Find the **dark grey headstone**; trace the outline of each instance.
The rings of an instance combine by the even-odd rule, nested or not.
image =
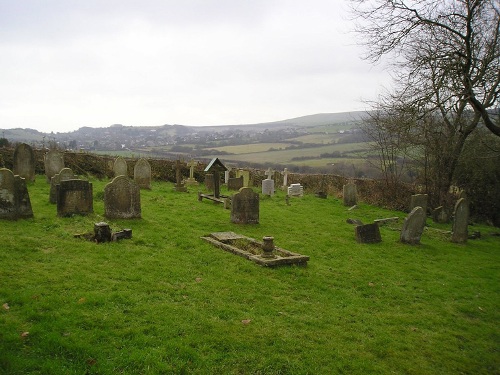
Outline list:
[[[415,207],[409,214],[405,219],[403,225],[400,235],[400,240],[402,243],[413,244],[419,244],[425,225],[426,219],[426,215],[422,207]]]
[[[468,202],[466,198],[460,198],[457,202],[455,206],[454,213],[454,219],[452,229],[452,236],[451,241],[457,243],[463,243],[467,242],[468,236],[469,210]]]
[[[432,210],[432,218],[434,222],[439,223],[448,223],[450,219],[448,211],[442,206],[440,206]]]
[[[149,163],[146,159],[142,158],[134,165],[134,180],[138,185],[142,189],[146,189],[151,190],[151,167]]]
[[[33,213],[25,179],[17,175],[15,175],[9,170],[4,168],[0,168],[0,219],[16,220],[20,218],[29,218],[33,217]]]
[[[420,207],[423,209],[424,213],[427,213],[428,195],[426,194],[416,194],[411,196],[410,204],[409,208],[411,212],[415,207]]]
[[[241,177],[233,178],[229,178],[227,184],[228,190],[233,190],[239,191],[243,186],[243,176],[239,176]]]
[[[76,179],[62,181],[56,186],[57,192],[57,214],[62,217],[75,215],[73,214],[85,215],[93,212],[93,195],[92,184],[88,181]]]
[[[381,238],[379,226],[375,223],[371,224],[359,225],[355,227],[355,234],[357,242],[362,243],[376,243],[381,242]]]
[[[209,174],[205,174],[205,186],[207,190],[207,191],[212,192],[214,191],[214,175],[211,173],[207,173]]]
[[[255,193],[251,188],[244,188],[246,187],[240,189],[238,193],[234,194],[231,200],[231,222],[241,224],[259,224],[259,194]]]
[[[62,181],[68,180],[76,178],[73,172],[70,168],[63,168],[60,172],[54,175],[51,179],[51,183],[49,195],[49,202],[55,204],[56,204],[57,200],[57,185]]]
[[[122,175],[117,177],[116,177],[104,187],[104,216],[107,218],[119,218],[123,219],[136,218],[141,218],[140,188],[134,181]]]
[[[14,175],[18,175],[21,177],[26,179],[26,181],[31,182],[35,181],[35,158],[33,150],[28,144],[22,143],[15,148],[14,154],[13,167],[13,171]]]

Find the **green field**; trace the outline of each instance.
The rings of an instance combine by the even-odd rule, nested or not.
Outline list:
[[[500,371],[499,345],[500,341],[500,238],[490,234],[499,230],[477,224],[470,230],[481,231],[482,237],[464,245],[451,243],[446,232],[451,226],[429,223],[419,246],[402,245],[398,240],[404,213],[384,210],[360,203],[357,210],[348,211],[338,199],[318,199],[311,195],[291,199],[287,206],[283,192],[260,199],[260,225],[232,225],[229,211],[208,201],[198,202],[196,188],[187,193],[175,193],[171,183],[155,182],[151,191],[141,191],[142,219],[110,221],[103,217],[102,191],[107,181],[94,180],[94,214],[84,217],[58,218],[55,205],[48,203],[49,187],[41,175],[29,188],[35,219],[2,222],[0,237],[0,374],[447,374],[494,374]],[[307,267],[265,268],[205,243],[199,237],[216,231],[231,231],[258,239],[272,234],[276,245],[311,257]],[[400,216],[400,223],[381,227],[382,244],[360,244],[355,241],[353,226],[345,222],[349,216],[370,224],[375,218]],[[91,232],[95,222],[107,221],[113,229],[132,228],[133,239],[100,245],[73,237],[75,233]]]
[[[205,150],[216,150],[233,154],[246,154],[264,152],[268,151],[271,149],[283,149],[291,145],[290,143],[256,143],[252,144],[248,144],[230,146],[216,147],[210,147]]]

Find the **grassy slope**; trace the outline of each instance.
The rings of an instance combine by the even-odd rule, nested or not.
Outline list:
[[[141,192],[143,220],[108,220],[113,229],[133,228],[133,240],[98,245],[73,238],[73,234],[92,230],[94,222],[104,220],[102,200],[95,200],[95,215],[88,217],[56,218],[54,206],[48,203],[48,187],[39,175],[36,184],[29,187],[36,219],[1,223],[0,280],[0,304],[7,303],[10,309],[0,308],[0,372],[12,374],[127,373],[329,374],[334,373],[380,374],[395,373],[484,374],[500,372],[499,345],[499,239],[486,235],[491,229],[480,227],[484,238],[464,245],[451,244],[440,232],[429,229],[424,235],[420,246],[401,245],[398,241],[398,231],[382,226],[382,244],[364,245],[355,243],[353,227],[344,221],[351,216],[369,222],[375,218],[405,214],[386,211],[361,204],[357,211],[349,211],[336,199],[320,200],[311,196],[291,200],[291,206],[285,205],[283,193],[261,200],[261,224],[252,226],[231,224],[228,211],[207,201],[197,202],[195,189],[188,193],[173,193],[171,184],[155,183],[152,191]],[[233,231],[256,238],[273,234],[276,245],[312,257],[307,267],[267,269],[203,243],[199,237],[213,231]],[[94,196],[103,190],[104,182],[94,181]]]

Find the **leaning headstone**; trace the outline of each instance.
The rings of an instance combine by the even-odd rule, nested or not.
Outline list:
[[[117,219],[141,218],[140,188],[136,182],[122,175],[114,178],[111,182],[106,185],[104,189],[104,215],[106,218]]]
[[[92,184],[88,181],[76,179],[62,181],[56,186],[57,192],[57,214],[62,217],[71,216],[75,214],[84,215],[89,214],[93,212],[93,195]]]
[[[115,159],[113,166],[114,177],[116,177],[122,175],[128,176],[128,169],[126,160],[122,157],[120,156]]]
[[[380,231],[378,224],[374,223],[372,224],[359,225],[355,226],[355,234],[357,242],[362,243],[377,243],[381,242],[381,238]]]
[[[229,178],[227,184],[227,186],[228,190],[232,190],[239,191],[243,186],[243,176],[235,178]]]
[[[452,236],[451,241],[457,243],[463,243],[467,242],[468,234],[469,210],[468,202],[466,198],[460,198],[457,202],[455,206],[454,213],[454,219],[452,229]]]
[[[56,150],[49,150],[44,156],[44,163],[46,179],[47,183],[50,183],[51,179],[54,175],[58,173],[65,167],[63,154],[62,154]]]
[[[416,194],[411,196],[410,205],[410,212],[414,208],[419,206],[423,208],[424,213],[427,213],[427,209],[428,195],[426,194]]]
[[[413,209],[405,219],[403,225],[400,235],[400,242],[408,244],[419,244],[425,226],[426,220],[426,215],[422,207],[417,207],[413,208]]]
[[[14,152],[13,169],[13,174],[21,177],[26,179],[26,181],[31,182],[35,181],[35,158],[34,153],[32,147],[25,143],[21,143],[16,147]]]
[[[255,193],[251,188],[244,187],[240,189],[238,193],[234,194],[231,200],[231,222],[241,224],[259,224],[259,194]]]
[[[25,179],[17,175],[15,175],[8,169],[0,168],[0,219],[16,220],[20,218],[29,218],[33,217],[33,213]]]
[[[353,206],[357,204],[357,189],[355,184],[351,182],[343,186],[343,201],[345,206],[349,206],[349,207]]]
[[[151,167],[149,163],[146,159],[142,158],[134,165],[134,180],[141,189],[146,189],[151,190]]]
[[[51,183],[49,195],[49,202],[55,204],[56,204],[57,200],[57,185],[62,181],[73,179],[75,179],[75,176],[73,172],[70,168],[63,168],[60,172],[54,175],[51,179]]]

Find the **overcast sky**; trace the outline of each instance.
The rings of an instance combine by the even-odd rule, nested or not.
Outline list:
[[[0,0],[0,128],[31,128],[46,132],[63,132],[75,130],[82,126],[105,127],[114,124],[138,126],[153,126],[166,124],[205,125],[245,124],[280,120],[312,114],[367,109],[362,99],[374,99],[390,82],[387,73],[379,66],[374,67],[361,59],[363,51],[356,43],[345,0],[10,0]]]

